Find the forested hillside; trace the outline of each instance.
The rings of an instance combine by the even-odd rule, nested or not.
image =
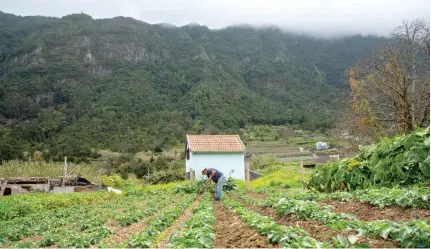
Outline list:
[[[177,27],[166,25],[154,25],[128,18],[121,17],[95,20],[84,14],[74,14],[59,18],[37,17],[21,17],[0,12],[0,158],[5,159],[24,157],[36,150],[42,151],[46,159],[57,159],[66,154],[89,155],[91,149],[105,148],[125,152],[135,152],[149,149],[158,150],[183,141],[185,132],[200,132],[233,131],[248,124],[289,124],[305,129],[327,129],[333,125],[335,111],[348,84],[348,68],[361,58],[369,54],[383,38],[356,36],[333,39],[318,39],[284,32],[274,27],[258,29],[247,27],[231,27],[219,30],[211,30],[204,26],[192,25]]]

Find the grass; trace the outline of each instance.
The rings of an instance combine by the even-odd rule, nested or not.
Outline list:
[[[19,161],[15,160],[11,161],[3,162],[3,164],[0,168],[0,176],[3,177],[56,177],[61,176],[63,171],[64,163],[58,162],[37,162]],[[91,181],[95,181],[99,178],[99,174],[100,168],[96,163],[91,164],[87,164],[83,163],[79,164],[68,163],[68,174],[79,174],[87,179]]]
[[[264,175],[264,176],[257,179],[251,181],[251,188],[255,189],[265,187],[275,187],[277,186],[287,188],[301,188],[302,186],[300,171],[299,167],[299,163],[287,163],[273,162],[268,165],[256,171],[260,173]],[[311,174],[314,169],[308,169],[304,168],[304,180],[307,181]],[[238,186],[241,188],[245,188],[245,183],[239,182]]]
[[[172,182],[164,184],[159,184],[149,185],[145,186],[145,190],[151,191],[151,190],[168,189],[174,189],[176,186],[185,184],[189,184],[191,182],[187,180],[183,180],[185,181]]]
[[[174,147],[169,150],[158,153],[155,153],[151,151],[142,151],[135,154],[135,157],[144,160],[150,160],[152,156],[155,159],[160,156],[162,156],[176,160],[179,160],[184,152],[184,145],[179,145],[175,147]]]

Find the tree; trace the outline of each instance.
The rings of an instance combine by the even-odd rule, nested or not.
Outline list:
[[[419,19],[412,21],[406,21],[394,30],[388,42],[376,48],[373,55],[360,61],[355,67],[351,68],[349,75],[351,94],[349,101],[352,109],[343,115],[343,124],[356,134],[360,133],[375,140],[382,136],[391,135],[397,133],[409,133],[417,127],[429,126],[429,58],[430,54],[429,31],[429,24]]]

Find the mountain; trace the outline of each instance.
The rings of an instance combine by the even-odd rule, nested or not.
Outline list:
[[[42,151],[46,158],[57,159],[64,154],[87,155],[90,148],[108,148],[116,151],[133,152],[149,149],[158,150],[183,141],[185,132],[232,132],[248,124],[288,124],[305,129],[326,129],[333,126],[335,109],[339,106],[340,97],[347,89],[347,69],[359,59],[371,53],[373,48],[385,38],[356,36],[333,39],[321,39],[285,32],[275,27],[258,29],[245,26],[235,26],[217,30],[194,24],[181,27],[159,24],[153,25],[130,18],[94,19],[86,14],[74,14],[58,18],[36,16],[22,17],[0,12],[0,154],[3,159],[23,157],[23,152],[31,153],[36,150]]]

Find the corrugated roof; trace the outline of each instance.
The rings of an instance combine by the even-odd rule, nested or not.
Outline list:
[[[189,146],[191,152],[245,152],[245,147],[242,142],[238,135],[187,135],[187,139]]]

